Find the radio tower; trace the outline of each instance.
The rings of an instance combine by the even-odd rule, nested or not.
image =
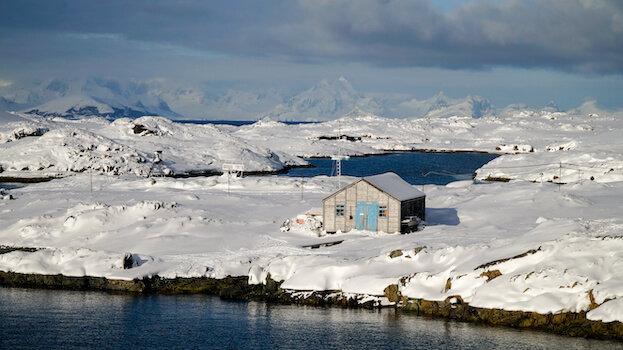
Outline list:
[[[344,155],[341,154],[341,149],[338,145],[338,154],[336,155],[331,156],[331,159],[335,161],[336,163],[336,174],[338,178],[338,189],[342,188],[341,187],[341,161],[343,160],[347,160],[351,157]],[[342,139],[341,130],[341,124],[339,120],[338,121],[338,141]]]

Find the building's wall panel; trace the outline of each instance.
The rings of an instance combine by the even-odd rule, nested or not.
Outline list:
[[[347,219],[345,223],[344,231],[347,232],[355,228],[356,223],[355,222],[357,195],[357,184],[348,187],[346,191],[346,199],[345,203],[346,207],[346,217]]]
[[[323,201],[323,219],[324,227],[327,232],[336,232],[335,213],[335,195],[327,198]]]
[[[401,203],[398,201],[388,196],[388,233],[400,232],[401,218]]]

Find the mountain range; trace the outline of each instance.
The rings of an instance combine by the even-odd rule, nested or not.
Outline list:
[[[0,86],[0,110],[20,111],[45,116],[60,116],[70,118],[80,118],[84,116],[98,116],[110,119],[125,117],[135,118],[146,115],[158,115],[174,120],[252,120],[267,119],[279,121],[323,121],[335,119],[354,110],[384,117],[413,118],[439,118],[455,116],[475,118],[490,116],[524,106],[514,105],[498,111],[486,98],[470,95],[464,98],[450,98],[441,92],[427,99],[419,100],[414,98],[397,100],[395,96],[367,95],[356,90],[343,76],[332,82],[322,80],[309,89],[291,97],[273,89],[259,92],[232,90],[220,95],[210,94],[200,88],[190,88],[171,84],[162,78],[143,81],[132,80],[126,81],[98,78],[81,80],[73,79],[53,79],[25,84],[4,84]],[[558,111],[557,106],[552,102],[543,110]]]

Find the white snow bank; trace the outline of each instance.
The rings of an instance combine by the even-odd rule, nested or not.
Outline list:
[[[592,310],[587,313],[587,318],[590,320],[606,322],[620,321],[623,320],[623,299],[613,299],[615,300],[610,300],[601,305],[597,308]]]
[[[30,121],[22,123],[9,123],[0,127],[0,141],[17,141],[0,144],[0,165],[3,169],[13,172],[4,176],[26,177],[26,172],[81,172],[88,169],[115,174],[132,174],[146,176],[149,172],[157,151],[162,162],[155,167],[158,173],[220,172],[224,163],[231,162],[244,164],[246,171],[277,171],[287,166],[307,164],[301,159],[282,152],[275,152],[240,139],[209,125],[178,124],[159,117],[144,117],[133,120],[126,118],[118,119],[111,123],[100,118],[95,118],[72,121],[61,118],[47,119],[28,116]],[[40,135],[40,137],[18,137],[14,135]]]
[[[88,276],[98,276],[103,275],[114,276],[117,270],[123,270],[124,266],[124,254],[104,251],[95,251],[83,248],[66,248],[64,249],[45,249],[30,253],[21,251],[15,251],[0,255],[0,270],[19,273],[60,274],[77,277]]]

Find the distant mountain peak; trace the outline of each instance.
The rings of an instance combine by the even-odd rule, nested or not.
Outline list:
[[[63,94],[69,89],[67,82],[59,79],[54,79],[48,83],[45,87],[45,89],[56,93]]]
[[[327,80],[323,78],[320,82],[316,83],[312,88],[322,88],[330,86],[330,85]]]
[[[268,117],[272,120],[289,121],[293,120],[300,121],[319,121],[336,119],[343,115],[348,113],[355,108],[372,113],[376,113],[381,109],[379,104],[375,100],[368,98],[356,91],[348,81],[344,77],[340,77],[330,84],[324,79],[309,89],[293,97],[284,103],[278,105],[271,110],[258,116],[258,120]]]
[[[416,99],[406,102],[400,104],[401,113],[411,113],[412,117],[417,118],[422,117],[431,118],[450,117],[454,116],[465,117],[478,118],[495,114],[495,110],[488,100],[479,95],[469,95],[465,98],[453,99],[448,97],[441,91],[428,99],[420,101]]]
[[[444,90],[440,90],[439,92],[432,97],[432,99],[448,99],[448,98],[443,91]]]
[[[550,111],[553,112],[558,112],[560,111],[558,106],[555,101],[551,101],[545,106],[544,110]]]

